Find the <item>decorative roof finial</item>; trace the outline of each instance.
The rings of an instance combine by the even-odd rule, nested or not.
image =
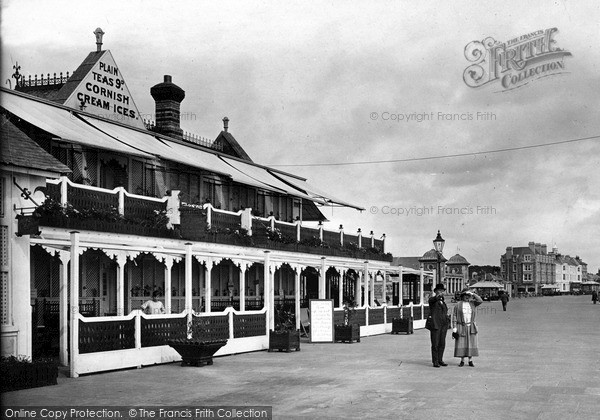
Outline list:
[[[225,116],[222,121],[223,121],[223,130],[224,132],[228,132],[228,128],[229,118],[226,116]]]
[[[95,34],[96,38],[97,52],[99,52],[101,51],[102,43],[102,38],[104,34],[104,33],[100,27],[98,27],[93,33]]]
[[[13,64],[13,70],[14,68],[15,72],[12,76],[16,81],[16,87],[18,87],[20,86],[20,82],[22,78],[22,76],[19,72],[19,71],[21,68],[17,61],[14,66]]]

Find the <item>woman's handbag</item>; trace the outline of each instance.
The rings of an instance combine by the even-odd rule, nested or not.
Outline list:
[[[431,316],[428,316],[426,320],[425,327],[428,330],[433,330],[433,321]]]

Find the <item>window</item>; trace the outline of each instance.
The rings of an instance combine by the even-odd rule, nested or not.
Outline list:
[[[524,264],[523,268],[525,272],[526,271],[531,271],[532,267],[532,265],[530,264]]]
[[[525,273],[527,274],[524,274],[523,280],[526,281],[532,281],[532,276],[533,275]]]
[[[513,271],[515,271],[516,273],[517,269],[517,265],[515,264],[513,264]]]
[[[526,254],[525,256],[524,254],[524,261],[531,261],[531,256],[530,254]]]

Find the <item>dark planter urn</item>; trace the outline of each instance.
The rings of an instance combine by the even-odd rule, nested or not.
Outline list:
[[[350,325],[335,325],[334,330],[335,337],[335,341],[338,342],[338,341],[352,343],[353,341],[360,342],[360,324],[352,324]]]
[[[413,322],[413,318],[412,317],[408,318],[392,318],[392,329],[391,333],[394,334],[404,333],[409,334],[414,334]]]
[[[58,370],[58,365],[53,362],[14,363],[8,362],[3,362],[0,364],[3,378],[1,388],[1,392],[5,392],[57,384]]]
[[[275,350],[282,351],[291,352],[293,348],[297,351],[300,351],[300,330],[288,331],[276,331],[270,330],[269,339],[269,347],[268,351],[271,352]]]
[[[174,340],[168,340],[167,344],[175,349],[182,356],[182,366],[189,365],[198,366],[203,364],[212,365],[213,363],[212,357],[217,351],[227,343],[227,340],[211,340],[178,339]]]

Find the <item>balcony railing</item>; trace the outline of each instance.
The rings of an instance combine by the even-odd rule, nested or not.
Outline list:
[[[318,228],[303,226],[300,221],[292,223],[277,220],[272,216],[265,218],[253,216],[250,208],[236,212],[215,209],[209,203],[202,206],[181,204],[177,191],[172,191],[170,196],[159,198],[130,194],[122,186],[112,190],[76,184],[63,176],[60,180],[48,180],[46,189],[47,199],[30,217],[19,216],[19,226],[25,229],[19,234],[31,234],[37,232],[36,226],[31,226],[31,221],[43,226],[170,238],[262,248],[285,251],[363,259],[391,261],[392,255],[385,253],[385,239],[375,239],[372,232],[364,237],[359,229],[357,235],[345,234],[342,226],[336,231],[325,230],[320,224]]]

